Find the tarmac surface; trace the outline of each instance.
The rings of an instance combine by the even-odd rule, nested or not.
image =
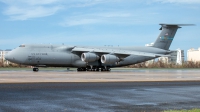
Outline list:
[[[119,111],[127,112],[138,111],[142,112],[155,111],[153,112],[174,109],[185,109],[200,108],[200,70],[196,69],[125,69],[115,69],[110,72],[81,72],[62,70],[42,70],[39,72],[33,72],[29,70],[0,70],[0,111],[18,111],[22,112],[31,111],[65,111],[69,112],[108,111]]]
[[[195,81],[200,81],[200,70],[198,69],[119,69],[114,69],[113,68],[111,72],[78,72],[74,70],[58,69],[49,69],[41,68],[39,72],[33,72],[31,68],[29,69],[23,69],[11,70],[13,69],[5,70],[1,70],[0,68],[0,83],[27,83],[33,82],[31,83],[38,82],[125,82],[146,81]]]

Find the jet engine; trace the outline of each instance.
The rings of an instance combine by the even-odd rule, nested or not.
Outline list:
[[[102,55],[101,58],[101,62],[105,64],[112,64],[120,61],[120,60],[117,56],[108,54],[104,55]]]
[[[94,53],[82,53],[81,58],[81,60],[87,62],[91,62],[95,61],[99,59],[99,56]]]

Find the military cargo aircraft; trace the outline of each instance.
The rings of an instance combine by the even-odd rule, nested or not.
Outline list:
[[[34,66],[33,71],[39,71],[39,67],[73,67],[77,68],[77,71],[110,71],[110,68],[125,66],[142,62],[157,58],[158,57],[167,56],[170,52],[169,48],[174,38],[176,32],[178,28],[182,28],[179,26],[187,26],[193,24],[161,24],[161,29],[160,27],[161,32],[154,43],[149,46],[135,47],[112,47],[106,46],[102,47],[84,46],[73,46],[59,45],[61,46],[55,45],[36,45],[24,44],[14,49],[5,56],[6,60],[8,60],[14,63],[25,65],[29,65]]]

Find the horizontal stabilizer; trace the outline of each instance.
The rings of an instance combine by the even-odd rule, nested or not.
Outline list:
[[[195,24],[170,24],[160,23],[161,27],[159,30],[162,30],[162,27],[173,27],[182,28],[179,26],[195,26]]]
[[[160,23],[160,25],[173,26],[195,26],[195,24],[168,24]]]

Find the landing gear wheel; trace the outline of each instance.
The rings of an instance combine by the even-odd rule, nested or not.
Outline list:
[[[35,72],[38,72],[39,70],[39,68],[33,68],[34,73]]]
[[[82,68],[83,71],[86,71],[86,68]]]
[[[103,68],[101,68],[101,71],[107,71]]]
[[[81,71],[81,69],[79,68],[77,68],[77,71]]]
[[[86,68],[82,67],[84,68],[77,68],[77,71],[86,71]]]
[[[107,71],[111,71],[110,67],[109,69],[108,67]]]
[[[105,68],[101,68],[101,71],[111,71],[111,69],[110,68],[106,68],[105,70]]]
[[[95,71],[99,71],[99,68],[96,68]]]

